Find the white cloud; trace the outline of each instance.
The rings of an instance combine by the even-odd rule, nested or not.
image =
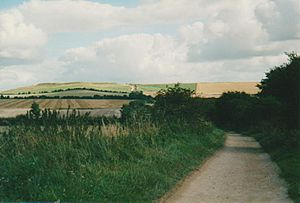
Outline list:
[[[104,39],[88,47],[71,49],[66,51],[64,56],[60,60],[67,63],[68,71],[67,78],[82,78],[86,79],[99,77],[99,81],[104,80],[107,78],[118,81],[152,81],[166,79],[166,80],[171,79],[176,75],[181,75],[183,70],[178,69],[178,65],[182,64],[186,59],[186,48],[184,44],[179,43],[172,37],[159,34],[152,35],[146,34],[136,34],[132,35],[128,35],[112,38]]]
[[[0,90],[3,89],[13,88],[19,86],[29,85],[35,83],[45,82],[58,81],[58,77],[62,76],[64,72],[63,63],[56,60],[45,60],[47,61],[36,63],[37,64],[21,65],[14,65],[3,67],[0,71]]]
[[[193,1],[187,0],[172,0],[150,1],[133,8],[129,8],[82,0],[54,0],[48,1],[36,0],[32,0],[21,5],[17,8],[25,17],[26,21],[32,23],[38,27],[49,33],[64,32],[81,32],[105,30],[117,26],[143,26],[151,24],[168,23],[175,23],[188,21],[197,19],[201,16],[205,16],[210,15],[210,11],[213,11],[213,7],[205,6],[210,1],[204,0]]]
[[[32,24],[24,22],[24,18],[20,12],[16,10],[13,10],[8,12],[0,12],[0,60],[1,58],[0,66],[6,64],[6,63],[10,64],[23,62],[23,63],[27,60],[31,60],[36,59],[39,55],[40,48],[46,44],[47,40],[47,35],[43,31],[36,27]]]
[[[289,0],[285,1],[277,0],[267,0],[257,6],[255,10],[256,15],[269,35],[270,39],[275,40],[289,40],[297,38],[300,38],[300,0]]]
[[[189,60],[194,62],[199,61],[227,60],[251,57],[262,55],[269,55],[270,50],[268,50],[264,47],[268,44],[268,36],[257,19],[254,11],[257,5],[251,1],[242,1],[238,4],[229,4],[227,0],[212,17],[208,17],[205,21],[196,22],[191,25],[185,25],[180,29],[184,39],[189,39],[188,41],[190,49],[189,52]]]
[[[99,3],[80,0],[72,1],[74,0],[57,0],[47,1],[35,0],[31,0],[31,1],[24,3],[18,8],[20,12],[24,15],[27,21],[32,23],[49,33],[62,32],[73,32],[71,31],[83,32],[92,31],[110,28],[114,26],[118,26],[124,23],[122,16],[126,9],[123,7],[118,7],[112,6],[108,4],[103,4]]]
[[[299,15],[300,9],[298,0],[288,0],[284,1],[276,0],[240,0],[236,2],[229,0],[199,0],[195,1],[187,0],[144,0],[139,6],[132,8],[121,7],[81,0],[55,0],[49,1],[31,0],[14,9],[0,12],[0,88],[11,86],[13,83],[22,84],[36,83],[42,81],[105,81],[128,82],[152,82],[225,81],[257,81],[261,79],[265,71],[285,60],[284,51],[300,51],[299,28],[300,30]],[[63,32],[75,33],[107,31],[113,29],[115,37],[101,39],[97,42],[66,50],[61,55],[59,59],[43,59],[40,55],[41,50],[46,44],[48,35],[50,39],[55,34]],[[179,31],[168,31],[168,35],[159,33],[164,30],[164,26],[172,26]],[[150,34],[136,34],[147,32],[142,29],[150,26],[153,28]],[[25,64],[38,58],[42,60],[34,64]],[[124,30],[128,33],[137,32],[129,35],[122,34]]]

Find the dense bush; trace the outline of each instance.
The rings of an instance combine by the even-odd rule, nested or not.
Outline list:
[[[296,53],[288,54],[289,59],[288,63],[284,63],[283,65],[275,67],[266,73],[266,78],[262,79],[260,87],[261,90],[260,97],[271,96],[277,99],[283,105],[281,106],[282,112],[281,117],[284,119],[282,120],[287,127],[294,128],[299,128],[300,124],[300,79],[300,57]]]
[[[276,67],[266,74],[266,78],[262,79],[260,87],[261,91],[258,95],[249,95],[245,93],[233,92],[224,93],[216,102],[214,114],[214,119],[217,124],[223,127],[243,129],[260,125],[263,123],[269,123],[266,125],[272,125],[282,129],[299,129],[300,127],[299,119],[300,105],[300,58],[294,54],[289,54],[289,62],[280,66]]]

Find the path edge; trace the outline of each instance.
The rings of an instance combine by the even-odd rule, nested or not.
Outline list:
[[[225,143],[227,139],[227,135],[231,133],[225,133],[225,137],[223,146],[221,147],[212,154],[201,161],[197,167],[180,180],[166,193],[160,198],[154,202],[161,203],[165,203],[175,194],[181,189],[188,185],[188,183],[190,183],[194,176],[195,176],[200,173],[208,166],[211,161],[218,157],[221,152],[225,150],[224,149]]]

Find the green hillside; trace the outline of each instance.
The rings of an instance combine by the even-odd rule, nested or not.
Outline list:
[[[35,85],[32,86],[22,87],[15,89],[3,91],[1,92],[2,94],[11,95],[15,95],[24,93],[29,94],[27,93],[34,94],[38,94],[46,92],[50,93],[56,90],[63,90],[81,88],[91,88],[97,90],[111,91],[126,92],[130,92],[130,86],[126,84],[108,83],[99,83],[79,82],[72,82],[70,83],[42,83]]]

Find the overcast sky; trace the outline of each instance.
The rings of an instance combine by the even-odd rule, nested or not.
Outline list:
[[[285,52],[300,51],[300,0],[140,0],[0,0],[0,89],[5,89],[42,82],[88,81],[103,82],[162,83],[171,82],[240,81],[259,81],[269,69],[286,61]]]

